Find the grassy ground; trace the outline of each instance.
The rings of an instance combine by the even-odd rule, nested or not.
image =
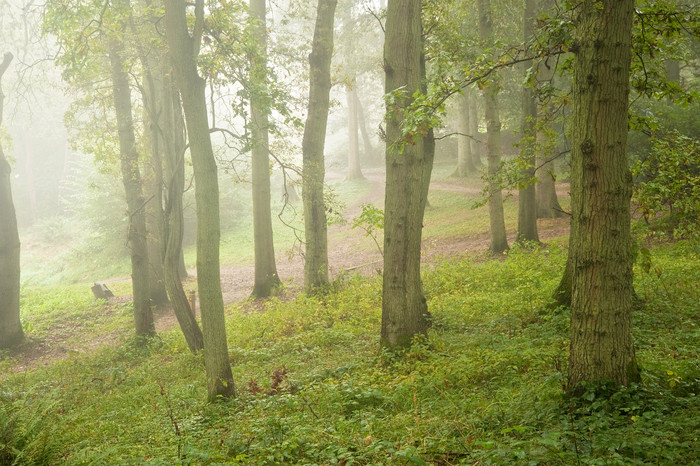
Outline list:
[[[569,402],[562,396],[568,350],[568,312],[548,309],[549,298],[560,277],[566,256],[563,238],[537,250],[512,249],[509,255],[496,261],[483,254],[442,261],[425,269],[424,286],[434,323],[428,335],[399,357],[378,350],[381,305],[381,279],[352,277],[337,280],[329,295],[237,303],[228,307],[227,332],[238,398],[206,405],[202,356],[190,354],[177,328],[143,345],[130,337],[130,304],[94,302],[86,286],[24,289],[23,304],[30,338],[51,343],[51,336],[79,325],[104,345],[86,345],[47,365],[24,368],[8,353],[0,364],[0,464],[534,464],[698,464],[700,365],[698,356],[700,297],[700,243],[687,241],[651,247],[651,263],[636,269],[636,288],[646,307],[635,314],[635,340],[644,383],[618,392],[589,391],[581,402]],[[475,235],[484,227],[477,218],[458,229],[450,219],[462,211],[463,193],[441,194],[433,199],[432,236]]]

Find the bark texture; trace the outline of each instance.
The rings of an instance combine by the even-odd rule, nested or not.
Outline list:
[[[20,241],[13,199],[11,189],[11,168],[0,145],[0,220],[0,273],[0,348],[7,348],[20,343],[23,339],[23,333],[20,316]],[[4,54],[3,60],[0,64],[0,84],[4,74],[13,58],[10,52]],[[2,123],[4,96],[0,85],[0,125]]]
[[[631,57],[631,33],[634,0],[607,0],[600,2],[586,1],[581,4],[577,19],[573,95],[572,168],[572,223],[576,225],[577,234],[571,237],[570,252],[572,259],[571,337],[568,382],[571,393],[580,392],[582,383],[612,382],[623,385],[639,380],[632,335],[633,285],[631,237],[630,232],[630,202],[632,182],[627,155],[629,73]]]
[[[308,111],[302,143],[303,161],[302,197],[304,208],[305,232],[305,289],[309,292],[314,292],[328,283],[327,222],[323,188],[325,173],[324,150],[330,98],[329,98],[331,83],[330,69],[333,44],[334,15],[338,0],[318,0],[317,15],[311,53],[309,57],[310,69],[310,89]]]
[[[194,11],[195,15],[192,36],[188,31],[185,0],[167,0],[165,4],[166,35],[172,61],[175,80],[180,90],[183,105],[195,179],[195,195],[197,218],[197,279],[200,301],[204,342],[204,358],[207,377],[208,397],[210,401],[236,395],[228,353],[222,292],[221,293],[219,250],[220,244],[219,190],[216,164],[210,137],[206,104],[205,81],[199,76],[196,61],[199,51],[204,24],[204,0],[196,0]]]
[[[521,104],[522,108],[521,121],[521,156],[525,165],[521,172],[521,180],[526,186],[519,189],[518,210],[518,229],[516,242],[539,242],[537,226],[537,212],[535,178],[535,161],[537,104],[533,88],[527,82],[522,89]],[[526,44],[530,42],[534,34],[535,0],[524,0],[523,29],[523,39]],[[525,62],[522,68],[525,75],[533,62]]]
[[[501,253],[509,249],[507,241],[503,208],[503,199],[500,185],[497,181],[501,159],[501,125],[497,98],[500,85],[495,79],[489,79],[484,84],[483,94],[487,129],[488,202],[490,225],[490,251],[495,254]],[[478,0],[479,26],[479,32],[482,44],[486,44],[490,47],[493,42],[492,8],[490,0]]]
[[[421,27],[421,4],[412,0],[390,0],[388,4],[384,53],[384,64],[386,76],[386,94],[401,89],[405,90],[395,104],[387,108],[386,148],[386,177],[383,290],[381,340],[383,345],[393,348],[409,345],[415,335],[426,333],[428,328],[428,312],[420,275],[420,264],[422,224],[432,166],[434,145],[430,134],[426,141],[419,135],[417,141],[408,141],[402,136],[401,124],[404,118],[404,112],[413,100],[413,94],[421,88],[423,65]]]
[[[150,302],[149,271],[145,206],[142,181],[139,166],[139,154],[137,150],[133,121],[130,85],[123,56],[123,43],[121,37],[112,37],[109,42],[109,52],[114,104],[117,122],[122,180],[125,190],[128,209],[128,245],[131,258],[133,301],[135,328],[137,335],[151,335],[155,333],[155,329]]]
[[[271,103],[267,90],[267,59],[266,0],[250,0],[249,12],[253,24],[252,33],[254,34],[257,48],[255,53],[250,55],[251,76],[251,95],[250,99],[251,119],[252,163],[252,188],[254,235],[255,269],[255,279],[252,295],[258,297],[266,297],[274,294],[281,284],[276,268],[273,235],[271,207],[268,117]]]

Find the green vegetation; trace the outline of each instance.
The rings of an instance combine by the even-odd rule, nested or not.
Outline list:
[[[686,241],[654,247],[639,263],[636,290],[646,306],[635,315],[635,336],[644,383],[615,392],[589,391],[581,404],[566,402],[562,390],[568,338],[568,313],[547,308],[565,260],[565,249],[555,244],[531,251],[514,248],[503,261],[487,260],[486,256],[442,262],[425,273],[425,291],[434,322],[427,339],[417,340],[402,357],[378,352],[381,279],[348,278],[323,297],[298,296],[289,301],[243,302],[228,309],[227,332],[239,398],[209,405],[203,402],[205,389],[201,356],[190,355],[179,330],[167,331],[144,347],[120,332],[117,346],[105,346],[89,354],[74,354],[53,364],[17,372],[12,358],[5,358],[0,386],[0,464],[38,464],[65,462],[72,464],[211,464],[220,462],[247,464],[423,464],[441,462],[445,464],[694,464],[698,459],[700,365],[697,351],[700,292],[699,243]],[[33,308],[29,337],[46,338],[57,325],[91,325],[95,337],[113,335],[116,328],[128,329],[128,305],[95,303],[78,290],[34,290],[24,294],[23,309]]]

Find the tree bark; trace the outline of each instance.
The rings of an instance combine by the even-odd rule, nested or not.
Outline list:
[[[331,87],[330,68],[333,45],[333,34],[334,16],[337,0],[318,0],[316,23],[311,53],[309,57],[310,69],[310,89],[308,111],[302,144],[303,162],[302,196],[304,207],[305,233],[305,288],[307,292],[314,292],[328,283],[327,223],[323,190],[323,185],[325,176],[324,151]]]
[[[19,344],[24,338],[20,317],[20,241],[13,199],[11,189],[11,169],[0,144],[0,219],[0,273],[0,315],[0,348],[7,348]],[[14,57],[10,52],[4,54],[3,60],[0,64],[0,84],[3,76]],[[0,85],[0,123],[2,125],[4,96]]]
[[[257,297],[266,297],[274,294],[281,284],[276,267],[273,236],[271,205],[268,119],[270,100],[267,89],[267,59],[266,0],[250,0],[249,11],[253,26],[252,32],[255,37],[257,47],[256,52],[250,55],[251,76],[251,95],[250,99],[252,156],[252,190],[254,233],[255,271],[255,281],[252,294]]]
[[[221,289],[219,252],[220,240],[219,193],[217,171],[209,130],[204,79],[199,76],[196,61],[199,51],[204,24],[204,0],[195,0],[195,19],[192,36],[190,36],[186,14],[186,4],[184,0],[167,0],[165,4],[166,35],[172,61],[175,80],[180,90],[185,116],[195,180],[195,196],[197,216],[197,277],[205,348],[204,353],[209,401],[234,396],[235,390],[228,353],[222,293]]]
[[[420,264],[422,225],[432,164],[433,145],[431,139],[425,140],[418,135],[418,141],[405,141],[401,128],[405,109],[412,103],[414,92],[421,90],[422,67],[421,4],[412,0],[389,0],[387,12],[384,55],[387,94],[400,89],[405,90],[395,104],[387,107],[386,148],[386,177],[383,290],[381,340],[384,347],[395,348],[409,345],[415,335],[427,333],[428,324],[428,312],[420,275]]]
[[[497,100],[500,84],[494,79],[485,81],[483,93],[487,128],[488,196],[490,227],[490,251],[495,254],[501,253],[509,249],[506,235],[501,187],[497,181],[497,177],[500,169],[501,155],[501,125]],[[480,37],[483,44],[493,44],[492,8],[490,0],[478,0],[479,26]]]
[[[627,151],[629,76],[631,57],[631,33],[634,0],[609,0],[602,2],[585,1],[581,4],[577,19],[573,95],[572,150],[572,221],[578,233],[571,238],[569,252],[572,256],[571,336],[568,383],[570,393],[575,394],[582,392],[582,383],[612,382],[623,385],[639,380],[632,335],[633,286],[632,257],[630,226],[630,203],[632,180],[628,164]]]
[[[128,242],[131,260],[134,316],[136,334],[145,336],[154,335],[155,329],[149,295],[149,267],[146,231],[146,220],[142,181],[139,166],[139,154],[136,148],[136,141],[133,122],[130,85],[123,56],[123,39],[115,34],[109,41],[109,52],[114,104],[117,122],[122,179],[125,190],[128,209]]]
[[[537,103],[532,86],[527,83],[522,88],[521,143],[521,154],[524,166],[521,172],[521,181],[527,185],[519,190],[517,243],[532,242],[539,243],[537,224],[537,210],[535,180],[535,157],[536,137]],[[523,31],[523,41],[526,45],[531,41],[534,34],[535,0],[524,0]],[[524,62],[522,68],[525,76],[533,62]]]

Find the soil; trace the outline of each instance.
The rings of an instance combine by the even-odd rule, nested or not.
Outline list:
[[[68,326],[52,329],[49,337],[43,340],[28,338],[24,344],[8,354],[14,360],[10,370],[22,372],[39,365],[47,365],[75,354],[94,352],[99,346],[116,345],[129,335],[129,329],[109,335],[93,335],[89,326]],[[329,254],[330,274],[333,279],[343,273],[356,273],[373,276],[381,271],[382,256],[372,239],[367,237],[359,229],[353,230],[350,224],[329,226]],[[487,231],[475,236],[430,238],[424,241],[423,261],[427,264],[433,264],[445,258],[472,256],[485,253],[489,245],[489,235]],[[254,269],[252,265],[228,265],[221,267],[221,284],[225,305],[247,300],[242,311],[249,313],[261,309],[264,301],[249,299],[253,285]],[[277,263],[278,274],[286,285],[281,299],[291,299],[303,286],[303,258],[298,254],[288,255],[278,252]],[[364,198],[345,209],[344,218],[349,221],[361,212],[361,205],[370,202],[381,205],[384,195],[384,174],[377,170],[365,170],[365,177],[372,183],[370,191]],[[538,221],[539,234],[541,241],[566,235],[569,229],[568,218],[542,219]],[[480,193],[480,188],[466,186],[458,179],[431,183],[431,192],[446,191],[475,195]],[[168,307],[159,307],[153,311],[157,332],[167,332],[178,325],[172,309]],[[131,296],[120,296],[110,299],[110,305],[104,307],[104,314],[116,312],[126,302],[130,300]],[[195,288],[196,272],[192,270],[185,286],[186,290]],[[327,174],[327,181],[343,179],[343,174],[331,172]],[[559,186],[561,196],[568,194],[568,186]],[[509,231],[508,238],[511,244],[514,240],[516,231]]]

